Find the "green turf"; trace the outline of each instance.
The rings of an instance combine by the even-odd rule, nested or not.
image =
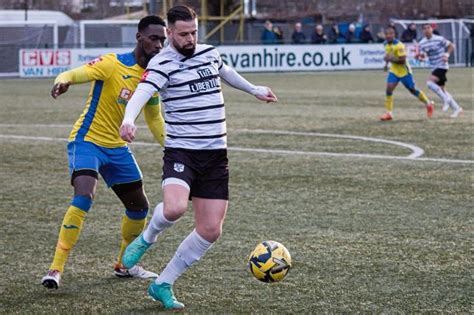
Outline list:
[[[231,175],[231,199],[223,236],[206,256],[177,282],[174,292],[186,304],[188,313],[346,313],[365,312],[388,313],[437,312],[467,313],[473,311],[472,250],[473,222],[473,164],[459,163],[277,154],[230,151]],[[112,313],[135,314],[159,312],[163,308],[146,297],[147,281],[115,279],[111,272],[120,241],[120,222],[123,211],[119,201],[101,180],[94,205],[88,216],[81,238],[68,261],[61,288],[50,292],[39,284],[51,261],[60,223],[71,197],[65,143],[0,138],[2,185],[0,189],[1,258],[0,313]],[[271,86],[281,99],[277,105],[258,104],[253,98],[238,91],[225,88],[230,147],[407,156],[411,150],[391,145],[344,139],[252,133],[241,129],[285,130],[362,136],[400,141],[417,145],[425,150],[425,157],[473,161],[473,74],[471,69],[454,69],[449,72],[449,89],[466,111],[461,118],[454,120],[441,112],[439,102],[424,84],[428,71],[417,71],[415,77],[420,87],[438,102],[434,120],[426,120],[423,106],[402,88],[395,91],[395,122],[380,123],[377,118],[383,111],[385,74],[381,72],[347,72],[292,74],[254,74],[245,76],[257,83]],[[82,110],[88,86],[76,86],[56,102],[48,96],[51,80],[0,80],[0,134],[66,138],[72,124]],[[246,257],[259,241],[274,239],[286,245],[292,255],[294,267],[283,282],[269,285],[254,280],[246,268]],[[158,273],[171,257],[179,243],[194,227],[190,210],[181,221],[161,236],[158,243],[145,257],[142,264]],[[159,147],[132,145],[144,174],[147,193],[154,206],[160,199],[161,151]],[[139,129],[138,141],[152,142],[151,134],[145,129]]]

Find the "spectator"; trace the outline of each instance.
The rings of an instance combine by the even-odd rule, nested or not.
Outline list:
[[[292,35],[292,43],[295,44],[301,44],[306,42],[306,37],[304,33],[302,31],[302,24],[299,22],[297,22],[294,27],[294,31]]]
[[[325,44],[327,41],[327,37],[324,33],[324,30],[322,25],[318,24],[315,28],[315,30],[313,34],[312,35],[311,40],[313,44]]]
[[[273,32],[275,35],[276,39],[276,43],[279,44],[283,44],[284,42],[283,30],[278,26],[277,26],[273,28]]]
[[[360,37],[362,43],[370,43],[374,42],[374,40],[370,30],[370,26],[368,24],[364,26],[362,31]]]
[[[340,36],[339,28],[337,24],[334,24],[331,29],[329,39],[330,43],[338,43]]]
[[[276,42],[276,37],[274,32],[273,31],[273,25],[271,21],[267,20],[265,23],[263,33],[262,31],[261,40],[262,44],[275,44]]]
[[[353,43],[358,41],[356,36],[355,33],[356,28],[354,24],[352,22],[349,26],[348,30],[345,35],[346,42],[349,43]]]
[[[383,27],[380,27],[380,29],[378,33],[376,34],[377,40],[377,42],[384,42],[385,40],[385,31]]]
[[[436,23],[432,23],[431,25],[433,29],[433,34],[440,36],[441,35],[437,28],[437,24]]]
[[[417,38],[417,28],[415,23],[410,23],[407,29],[403,31],[401,38],[401,41],[404,42],[412,42],[416,40]]]

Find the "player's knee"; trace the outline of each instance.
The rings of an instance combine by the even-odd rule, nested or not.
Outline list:
[[[434,82],[430,80],[429,79],[426,83],[428,87],[432,89],[435,88],[436,88],[437,84]]]
[[[408,88],[411,94],[415,95],[416,96],[420,95],[419,94],[419,90],[415,89],[417,88],[411,87],[413,88]]]
[[[149,203],[147,198],[146,195],[142,194],[143,195],[136,195],[132,198],[128,198],[124,197],[122,201],[123,201],[125,208],[131,211],[138,212],[144,211],[148,211],[149,207]]]
[[[95,190],[91,187],[75,187],[74,192],[74,196],[82,196],[91,200],[93,200],[95,196]]]
[[[137,212],[148,211],[149,207],[149,203],[146,195],[144,191],[142,182],[141,180],[136,182],[116,185],[112,186],[112,188],[123,204],[127,210]]]
[[[196,227],[196,230],[200,236],[201,235],[207,241],[212,243],[216,241],[222,234],[222,225],[220,224],[214,224],[216,225],[210,224],[204,224]]]
[[[163,214],[166,219],[170,221],[175,221],[181,217],[186,212],[187,206],[187,201],[185,202],[177,202],[169,203],[171,202],[164,203],[163,210]]]

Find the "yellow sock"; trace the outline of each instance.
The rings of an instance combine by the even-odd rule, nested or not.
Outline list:
[[[393,109],[393,95],[386,95],[385,107],[387,111],[391,113]]]
[[[140,235],[144,228],[146,223],[146,218],[140,219],[135,220],[130,218],[125,214],[122,218],[122,222],[121,226],[122,236],[121,246],[117,260],[117,265],[121,264],[123,254],[126,248],[136,237]]]
[[[64,217],[61,227],[54,257],[51,265],[49,270],[58,270],[62,273],[64,270],[64,266],[71,250],[74,246],[79,238],[82,228],[85,216],[87,212],[76,207],[71,205],[68,209]]]
[[[424,103],[424,104],[428,104],[429,102],[429,100],[426,95],[423,91],[419,90],[418,99]]]

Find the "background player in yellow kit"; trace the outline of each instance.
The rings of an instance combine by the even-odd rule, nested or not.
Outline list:
[[[416,88],[411,69],[407,61],[407,57],[405,47],[402,42],[395,38],[396,31],[392,26],[388,26],[385,32],[386,40],[384,44],[385,48],[385,55],[384,59],[386,63],[384,69],[384,70],[389,72],[387,80],[385,105],[386,111],[380,118],[383,121],[388,121],[393,119],[393,92],[400,81],[414,96],[415,96],[426,105],[428,119],[431,118],[433,114],[434,106],[433,102],[429,100],[424,92]],[[390,68],[388,68],[388,63],[391,63]]]
[[[44,286],[50,288],[58,288],[67,258],[78,239],[82,228],[85,216],[91,207],[96,189],[99,173],[123,203],[126,209],[122,221],[122,242],[114,272],[119,277],[153,278],[158,276],[138,266],[128,269],[123,268],[121,261],[123,252],[128,244],[141,233],[145,225],[149,204],[143,188],[141,172],[127,144],[120,138],[119,129],[124,116],[125,108],[137,85],[150,59],[160,51],[166,38],[165,30],[166,24],[159,16],[148,16],[139,21],[136,46],[133,52],[122,54],[108,54],[100,57],[81,67],[62,73],[56,79],[50,95],[54,98],[66,92],[69,85],[93,81],[84,111],[76,122],[69,137],[68,150],[71,183],[74,188],[74,196],[62,222],[54,258],[47,274],[41,281]],[[144,110],[146,121],[156,139],[163,146],[165,133],[163,119],[161,115],[159,95],[154,95],[148,103]]]

